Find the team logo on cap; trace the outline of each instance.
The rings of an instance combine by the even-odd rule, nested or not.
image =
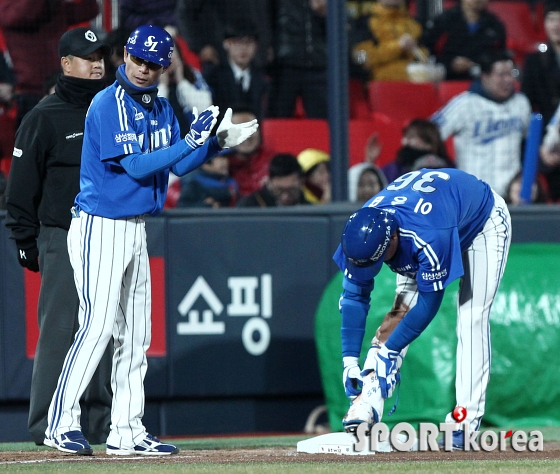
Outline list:
[[[97,37],[93,31],[89,30],[85,33],[85,37],[88,41],[92,42],[96,42],[97,41]]]
[[[155,36],[148,36],[147,40],[144,43],[144,45],[150,50],[148,51],[157,52],[156,45],[157,47],[158,41],[155,41]]]

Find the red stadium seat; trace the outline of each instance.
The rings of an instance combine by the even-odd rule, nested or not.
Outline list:
[[[361,81],[356,79],[349,79],[349,113],[350,119],[367,119],[372,114],[368,100],[367,89]]]
[[[0,105],[0,171],[8,175],[10,169],[15,139],[17,108],[14,102],[11,106],[4,105]]]
[[[405,122],[415,118],[427,118],[438,109],[439,103],[437,92],[435,85],[431,83],[418,83],[395,81],[373,81],[369,83],[369,99],[372,111],[382,113],[397,121]]]
[[[437,90],[439,99],[439,103],[440,107],[446,104],[454,97],[459,94],[467,90],[471,86],[471,81],[443,81],[438,84]]]
[[[176,35],[174,40],[179,50],[180,50],[183,61],[198,70],[201,70],[200,60],[197,54],[191,51],[185,39],[179,35]]]
[[[394,160],[397,150],[401,147],[402,128],[402,124],[391,119],[384,114],[374,113],[370,119],[364,120],[350,120],[349,125],[349,140],[350,166],[354,165],[363,161],[365,153],[365,146],[370,136],[375,133],[379,134],[379,141],[382,146],[380,155],[375,163],[378,166],[383,166]]]
[[[301,96],[296,97],[295,109],[293,117],[293,118],[300,119],[306,118],[306,115],[305,110],[303,105],[303,101]]]
[[[329,129],[327,120],[313,119],[276,119],[270,118],[262,121],[261,126],[263,141],[266,147],[271,149],[278,153],[291,153],[295,155],[307,148],[315,148],[324,151],[328,153],[330,148],[329,137]]]
[[[546,34],[544,28],[544,2],[537,2],[535,9],[535,14],[534,16],[535,20],[536,38],[538,42],[546,42]]]
[[[534,15],[529,3],[520,1],[516,2],[500,0],[495,0],[488,3],[488,10],[498,16],[505,25],[507,36],[507,45],[509,49],[513,50],[517,64],[522,64],[526,54],[536,50],[537,39],[537,29]]]

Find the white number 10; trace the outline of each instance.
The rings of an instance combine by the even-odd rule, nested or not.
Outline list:
[[[424,198],[420,198],[420,199],[414,209],[415,214],[416,213],[420,212],[425,215],[429,213],[432,209],[433,205],[429,202],[424,202]]]

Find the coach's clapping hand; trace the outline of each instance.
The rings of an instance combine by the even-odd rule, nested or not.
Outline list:
[[[227,148],[234,147],[240,144],[252,135],[258,128],[257,118],[247,122],[237,124],[233,124],[231,120],[232,114],[232,109],[228,108],[221,122],[218,127],[216,135],[218,140],[218,143],[221,148]]]
[[[185,137],[186,142],[193,150],[201,146],[206,142],[210,135],[210,134],[216,123],[219,112],[219,107],[215,106],[210,106],[199,114],[197,108],[193,107],[192,112],[194,116],[190,131]]]

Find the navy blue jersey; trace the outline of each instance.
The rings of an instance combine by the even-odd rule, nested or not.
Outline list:
[[[493,192],[488,184],[465,172],[455,169],[424,169],[404,174],[367,202],[364,206],[376,207],[391,213],[395,218],[398,224],[399,245],[395,255],[385,263],[395,272],[416,279],[419,290],[427,292],[442,290],[450,283],[463,275],[462,252],[470,246],[476,236],[483,228],[494,204]],[[348,261],[339,246],[333,258],[345,274],[345,285],[354,283],[362,287],[371,285],[371,281],[381,269],[382,261],[372,266],[359,268]]]
[[[165,98],[157,97],[151,110],[146,109],[126,93],[117,81],[96,95],[88,111],[85,124],[80,181],[81,190],[76,199],[76,204],[88,214],[116,219],[145,214],[155,215],[160,213],[164,205],[168,182],[169,168],[142,179],[135,179],[128,175],[119,162],[119,158],[126,155],[139,153],[143,154],[166,148],[181,140],[179,125],[169,102]]]

